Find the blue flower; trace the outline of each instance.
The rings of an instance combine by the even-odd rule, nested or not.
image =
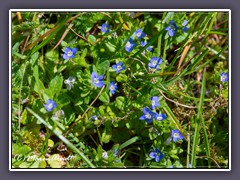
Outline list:
[[[115,83],[111,81],[110,84],[109,89],[111,93],[111,94],[115,94],[115,92],[116,92],[118,88],[116,84]]]
[[[160,59],[162,58],[152,57],[148,65],[150,69],[151,68],[159,69],[159,65],[162,63],[162,59]]]
[[[140,39],[146,36],[146,34],[141,30],[143,29],[138,28],[140,29],[137,29],[134,33],[135,36],[139,39]]]
[[[175,32],[177,31],[178,27],[174,21],[172,19],[169,23],[169,25],[164,29],[167,31],[168,31],[169,36],[172,36],[170,37],[174,36]]]
[[[126,46],[124,46],[126,51],[129,52],[131,52],[133,49],[134,46],[135,48],[136,44],[132,41],[134,40],[130,37],[129,41],[124,45]]]
[[[144,46],[148,43],[146,41],[142,41],[140,42],[141,46],[145,47]],[[150,46],[148,46],[147,49],[148,51],[152,51],[152,47]]]
[[[220,80],[223,82],[227,82],[228,80],[228,73],[222,72],[220,76]]]
[[[156,107],[160,106],[160,103],[157,101],[159,101],[159,97],[155,96],[154,96],[150,98],[153,111]]]
[[[163,114],[158,113],[160,114],[156,113],[156,115],[155,119],[159,121],[162,121],[166,119],[166,114],[162,113]]]
[[[153,119],[154,117],[155,119],[155,113],[151,111],[148,107],[144,107],[142,111],[143,111],[144,115],[142,115],[139,119],[141,120],[145,120],[148,124],[152,123]]]
[[[119,62],[111,67],[114,69],[115,69],[118,74],[120,71],[125,69],[125,67],[122,62]]]
[[[164,155],[157,147],[154,151],[149,154],[150,158],[155,159],[156,162],[158,162],[165,157],[164,156]]]
[[[102,24],[101,28],[101,32],[106,33],[110,32],[110,26],[108,24],[104,23],[105,24]]]
[[[169,168],[173,168],[173,165],[170,165]]]
[[[172,130],[171,134],[172,134],[173,141],[175,142],[179,140],[182,140],[184,137],[183,136],[178,129],[174,129],[176,130]]]
[[[46,104],[44,104],[44,106],[48,112],[51,112],[55,107],[56,109],[57,105],[53,100],[49,99],[48,99]]]
[[[104,84],[103,79],[104,75],[97,76],[99,75],[95,72],[92,72],[91,76],[92,84],[97,87],[102,88],[100,87],[104,86]]]
[[[71,59],[69,58],[74,58],[75,55],[78,49],[76,48],[74,48],[66,47],[64,51],[63,59],[64,58],[66,60]]]
[[[182,25],[183,26],[182,31],[185,32],[190,28],[187,27],[188,21],[186,20],[185,19]]]

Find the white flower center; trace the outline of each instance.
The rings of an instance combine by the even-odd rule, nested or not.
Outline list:
[[[174,133],[174,137],[176,138],[180,136],[179,135],[178,133]]]
[[[155,59],[152,63],[155,67],[157,63],[157,62]]]
[[[119,65],[117,66],[117,70],[121,70],[122,67]]]
[[[155,106],[155,102],[156,101],[152,100],[152,105]]]
[[[222,75],[221,77],[221,81],[225,81],[226,79],[226,75]]]
[[[94,83],[98,84],[99,82],[98,78],[94,78]]]
[[[151,119],[151,115],[149,114],[147,114],[145,115],[147,119]]]
[[[157,119],[158,120],[162,120],[162,116],[158,116]]]
[[[51,104],[48,104],[48,108],[51,109],[53,107],[53,103],[49,103]]]
[[[110,85],[110,90],[114,90],[115,89],[113,85],[111,87]]]
[[[68,51],[67,55],[69,56],[69,57],[73,55],[73,52],[72,51]]]
[[[129,42],[127,42],[126,45],[126,47],[130,48],[131,47],[131,43]]]
[[[141,32],[138,32],[137,35],[139,38],[141,36]]]

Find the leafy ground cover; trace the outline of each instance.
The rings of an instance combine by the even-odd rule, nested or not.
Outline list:
[[[12,168],[207,168],[228,168],[229,146],[228,72],[229,22],[229,12],[12,12],[11,38],[12,68],[11,76],[12,82],[12,116],[11,120],[12,160]]]

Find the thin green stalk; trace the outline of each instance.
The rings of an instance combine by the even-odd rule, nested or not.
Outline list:
[[[157,51],[157,57],[160,57],[161,53],[161,44],[162,34],[160,34],[158,38]],[[162,24],[160,24],[160,29],[162,29]]]
[[[164,110],[167,114],[167,116],[173,123],[178,130],[179,130],[186,140],[187,140],[187,137],[183,130],[184,129],[180,126],[182,125],[180,124],[178,119],[177,119],[172,111],[165,101],[161,101],[162,106]]]
[[[202,84],[200,100],[198,108],[198,112],[195,124],[195,129],[193,142],[192,151],[192,158],[191,156],[192,167],[195,167],[196,165],[196,153],[199,140],[200,123],[200,122],[202,119],[203,105],[205,93],[206,87],[206,69],[204,69]],[[208,152],[208,148],[206,148],[207,150]],[[206,126],[202,127],[205,128],[205,127]]]
[[[27,107],[25,108],[33,115],[42,123],[50,130],[60,139],[71,149],[79,155],[91,168],[95,168],[95,167],[87,157],[81,152],[68,140],[61,134],[56,130],[49,124],[37,114],[29,108]]]
[[[187,153],[187,168],[189,168],[189,164],[190,152],[190,135],[188,132],[187,136],[188,140]]]

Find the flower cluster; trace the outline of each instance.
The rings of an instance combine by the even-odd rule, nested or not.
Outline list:
[[[174,20],[170,20],[169,24],[168,25],[165,29],[168,33],[169,36],[172,37],[173,37],[179,28],[176,24]],[[187,26],[188,22],[189,21],[185,20],[184,21],[182,24],[183,28],[182,26],[182,32],[186,32],[189,28]]]
[[[155,96],[154,96],[150,98],[151,102],[152,110],[150,108],[146,107],[144,107],[142,111],[143,111],[143,115],[138,119],[143,120],[144,120],[149,124],[151,124],[152,123],[154,119],[160,121],[164,120],[165,118],[166,120],[166,114],[162,113],[164,114],[157,113],[155,110],[157,106],[158,108],[160,105],[159,101],[159,97]]]
[[[91,79],[93,86],[100,88],[104,86],[104,80],[103,82],[104,75],[99,75],[95,72],[92,72],[91,77]],[[118,62],[117,64],[112,65],[112,67],[115,71],[116,69],[116,73],[120,73],[121,71],[125,69],[125,67],[122,62]],[[111,94],[115,94],[118,89],[118,87],[112,80],[109,85],[109,89],[111,93]]]
[[[124,47],[127,52],[132,52],[133,48],[136,46],[138,45],[134,42],[134,39],[142,40],[141,39],[146,37],[146,35],[142,30],[141,28],[140,28],[136,30],[127,42]],[[140,44],[143,48],[147,43],[147,41],[142,41],[141,41]],[[152,46],[148,46],[147,49],[148,51],[152,51]]]

